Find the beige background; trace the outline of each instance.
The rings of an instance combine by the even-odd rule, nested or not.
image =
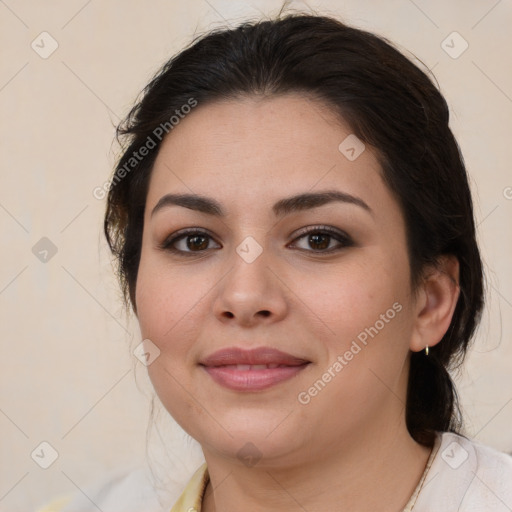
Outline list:
[[[151,387],[142,366],[130,352],[140,340],[137,325],[125,318],[101,230],[105,203],[93,197],[93,190],[107,181],[117,152],[112,144],[113,128],[158,66],[198,33],[225,23],[277,12],[282,2],[249,0],[232,2],[226,0],[156,1],[115,0],[31,1],[0,0],[0,116],[1,122],[0,227],[2,254],[0,269],[0,328],[2,347],[0,403],[1,454],[0,475],[0,511],[29,511],[57,494],[74,491],[112,471],[144,462]],[[433,71],[452,110],[452,126],[463,150],[474,189],[480,241],[487,272],[488,304],[478,338],[463,374],[458,379],[470,436],[502,450],[512,451],[512,268],[510,263],[512,206],[512,75],[510,62],[512,2],[506,0],[450,1],[397,0],[384,2],[355,0],[310,2],[323,13],[332,13],[351,24],[375,31],[415,54]],[[159,429],[150,435],[150,453],[160,453],[162,470],[185,482],[202,458],[197,446],[163,414]],[[444,51],[440,43],[455,30],[470,44],[467,50],[455,60]],[[60,455],[48,469],[42,469],[30,456],[46,440]],[[57,253],[46,262],[39,261],[31,249],[45,236],[57,247]],[[46,30],[59,46],[47,59],[39,55],[52,49],[50,36],[39,36]],[[455,51],[463,41],[455,39]]]

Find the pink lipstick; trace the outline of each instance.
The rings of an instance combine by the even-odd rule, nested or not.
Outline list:
[[[248,350],[232,347],[215,352],[206,358],[200,363],[215,382],[230,389],[240,391],[256,391],[266,389],[291,378],[303,370],[311,362],[269,347],[264,347]]]

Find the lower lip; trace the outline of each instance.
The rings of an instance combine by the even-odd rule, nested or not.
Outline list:
[[[256,370],[239,370],[232,368],[220,367],[204,367],[205,371],[212,377],[215,382],[227,388],[238,391],[256,391],[266,389],[293,377],[302,371],[309,363],[298,366],[278,367],[279,368]]]

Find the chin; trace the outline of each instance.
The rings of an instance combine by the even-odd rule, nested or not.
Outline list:
[[[274,415],[271,422],[255,421],[252,425],[248,425],[246,421],[230,425],[227,432],[221,427],[209,428],[205,431],[200,433],[196,439],[201,445],[204,451],[209,451],[226,458],[237,459],[248,468],[257,464],[261,467],[273,467],[279,460],[279,465],[290,463],[300,447],[307,445],[300,442],[296,435],[297,430],[284,429],[282,424],[278,427],[279,423]]]

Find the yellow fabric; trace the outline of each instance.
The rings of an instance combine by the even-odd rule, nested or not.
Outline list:
[[[38,511],[39,512],[60,512],[71,500],[71,496],[63,496],[56,499],[46,506]]]
[[[170,512],[200,512],[203,496],[207,485],[209,481],[209,473],[205,462],[193,475],[189,481],[177,502],[175,503]],[[71,501],[72,497],[67,494],[56,499],[36,512],[59,512]]]
[[[421,478],[414,492],[403,511],[404,512],[412,512],[418,498],[420,492],[423,487],[424,483],[441,445],[442,439],[440,433],[436,437],[434,445],[432,449],[425,468]]]
[[[188,482],[185,488],[179,498],[170,511],[171,512],[201,512],[203,499],[206,488],[210,480],[206,462],[205,461],[196,471]],[[427,462],[422,478],[406,506],[403,512],[410,512],[414,506],[427,474],[440,447],[440,436],[438,436],[433,449]],[[60,512],[62,509],[70,500],[70,496],[64,496],[59,498],[37,512]]]
[[[201,512],[203,498],[206,487],[209,482],[209,475],[206,463],[204,463],[194,474],[191,478],[182,494],[171,510],[170,512]],[[403,511],[404,512],[410,512],[413,508],[426,477],[441,445],[441,436],[437,435],[434,446],[429,457],[421,479]]]
[[[200,512],[202,507],[202,502],[205,490],[209,480],[209,475],[206,462],[194,473],[177,502],[175,503],[170,512]]]

